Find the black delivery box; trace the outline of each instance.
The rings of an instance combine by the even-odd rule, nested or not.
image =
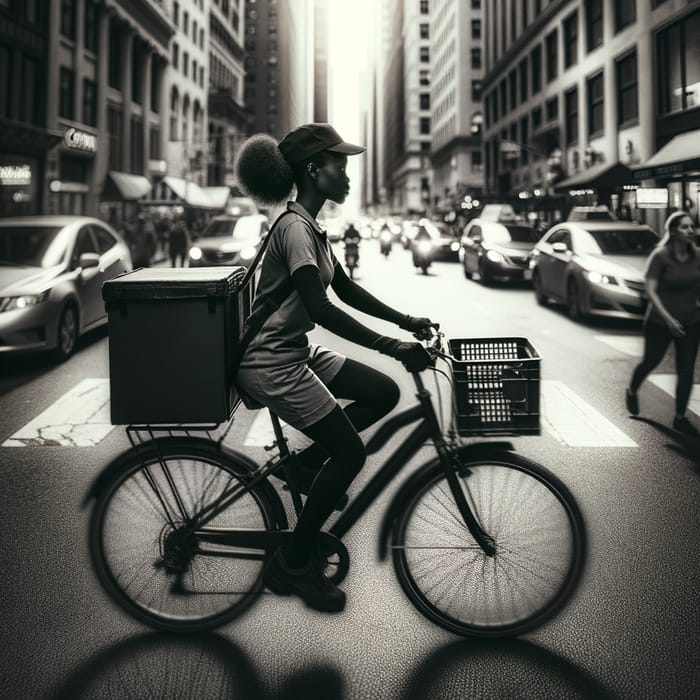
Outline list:
[[[207,268],[143,268],[123,274],[104,283],[102,291],[108,314],[111,420],[113,424],[180,424],[219,423],[229,420],[237,399],[230,360],[237,343],[242,320],[238,294],[245,267],[212,267]]]

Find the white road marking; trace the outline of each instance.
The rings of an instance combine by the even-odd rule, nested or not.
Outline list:
[[[608,345],[621,352],[634,357],[641,357],[643,354],[643,338],[634,336],[596,335],[595,339]]]
[[[95,446],[115,427],[110,423],[109,400],[109,379],[101,378],[86,378],[4,442],[2,447],[47,446]]]
[[[637,443],[586,402],[561,381],[551,380],[544,380],[541,387],[542,411],[542,424],[559,442],[572,447],[638,447]]]
[[[671,396],[675,397],[677,377],[675,374],[653,374],[649,376],[648,380],[667,393]],[[688,406],[688,410],[700,417],[700,384],[694,384],[691,390],[691,397]]]

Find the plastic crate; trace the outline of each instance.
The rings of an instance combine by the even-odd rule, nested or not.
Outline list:
[[[502,337],[498,338],[484,338],[450,339],[449,344],[454,374],[457,430],[461,436],[480,435],[536,435],[540,433],[540,356],[526,337]]]

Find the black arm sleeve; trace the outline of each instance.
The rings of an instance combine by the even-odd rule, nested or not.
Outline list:
[[[337,259],[334,264],[334,275],[330,285],[341,300],[356,309],[380,319],[402,326],[406,319],[406,316],[386,305],[348,277]]]
[[[312,322],[316,323],[346,339],[369,348],[382,336],[357,321],[335,305],[329,300],[319,274],[318,268],[312,265],[305,265],[293,272],[292,281]]]

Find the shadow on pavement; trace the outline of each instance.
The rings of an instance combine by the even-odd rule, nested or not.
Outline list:
[[[425,660],[406,685],[402,700],[462,700],[466,698],[527,698],[531,700],[557,698],[608,700],[614,697],[598,680],[569,661],[530,642],[519,640],[464,640],[444,646]]]
[[[692,461],[696,469],[700,468],[700,437],[687,435],[674,430],[663,424],[652,419],[640,416],[629,416],[633,420],[643,422],[649,425],[673,440],[672,444],[667,442],[665,446],[678,454]]]
[[[100,698],[167,698],[171,700],[199,698],[229,698],[233,700],[293,700],[343,700],[343,678],[337,670],[327,667],[312,667],[301,670],[285,680],[279,689],[267,690],[250,661],[236,645],[217,635],[192,635],[182,636],[159,633],[149,633],[109,647],[85,662],[56,687],[49,697],[58,700],[76,700]]]

